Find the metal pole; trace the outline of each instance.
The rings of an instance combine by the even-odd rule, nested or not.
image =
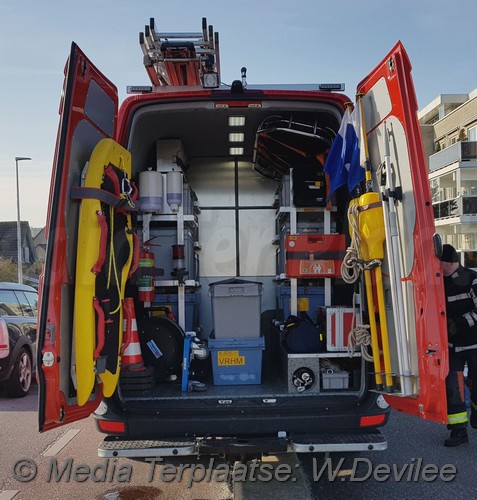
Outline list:
[[[16,183],[17,205],[17,245],[18,279],[18,283],[23,284],[22,259],[21,230],[20,207],[19,183],[18,166],[18,162],[24,160],[32,160],[28,157],[15,157],[16,167]]]

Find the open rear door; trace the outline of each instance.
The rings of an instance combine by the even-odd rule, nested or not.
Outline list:
[[[411,64],[402,45],[399,41],[382,62],[358,86],[357,91],[362,97],[374,191],[379,191],[384,214],[386,234],[385,253],[382,270],[389,340],[389,360],[393,382],[391,390],[384,382],[384,395],[392,407],[403,412],[444,423],[447,422],[445,383],[448,365],[445,301],[439,260],[436,256],[434,243],[435,233],[434,219],[426,160],[424,156],[417,114],[417,102],[411,76]]]
[[[102,395],[101,384],[97,385],[88,401],[82,407],[77,404],[75,384],[70,371],[74,357],[73,344],[74,292],[78,230],[79,202],[70,198],[70,188],[81,184],[82,173],[97,143],[104,138],[113,138],[115,133],[118,107],[117,88],[95,68],[74,42],[65,71],[65,79],[60,110],[60,121],[51,181],[46,234],[48,242],[44,272],[40,281],[40,298],[38,331],[39,430],[45,431],[83,418],[91,414],[100,403]]]

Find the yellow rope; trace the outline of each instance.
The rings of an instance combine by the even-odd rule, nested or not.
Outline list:
[[[116,282],[116,286],[118,291],[118,295],[120,298],[119,277],[118,279],[117,265],[115,257],[114,246],[114,208],[110,205],[110,244],[108,276],[108,280],[107,287],[109,289],[111,281],[111,275],[113,271]],[[115,310],[110,312],[110,314],[114,314],[118,312],[122,305],[120,300],[118,300],[118,305]]]

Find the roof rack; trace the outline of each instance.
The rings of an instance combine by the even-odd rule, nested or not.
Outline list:
[[[202,32],[178,33],[164,33],[156,31],[154,18],[150,18],[150,24],[145,26],[145,31],[139,34],[139,42],[144,55],[144,65],[151,81],[154,86],[202,86],[210,88],[220,87],[220,82],[219,37],[217,32],[214,33],[212,25],[207,26],[206,18],[202,18]]]

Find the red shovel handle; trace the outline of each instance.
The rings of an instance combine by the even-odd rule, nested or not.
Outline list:
[[[123,303],[123,313],[125,324],[125,330],[123,334],[123,341],[122,346],[120,352],[121,357],[126,349],[130,342],[132,330],[132,321],[131,312],[127,299]]]
[[[99,358],[101,350],[103,349],[105,341],[105,315],[103,310],[98,300],[95,296],[93,299],[93,306],[98,316],[97,321],[97,344],[96,348],[94,352],[94,359],[96,360]]]

